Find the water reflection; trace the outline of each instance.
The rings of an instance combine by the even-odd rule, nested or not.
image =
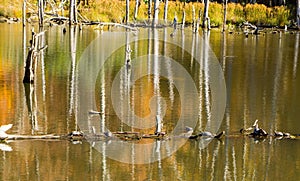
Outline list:
[[[149,115],[150,98],[155,94],[155,114],[162,114],[163,98],[165,103],[164,129],[168,132],[173,129],[179,110],[178,88],[174,85],[181,77],[181,72],[176,72],[170,61],[160,61],[158,57],[145,56],[145,66],[141,70],[153,75],[139,79],[133,86],[130,82],[135,73],[135,69],[128,70],[124,69],[127,57],[135,57],[145,52],[158,52],[164,55],[170,55],[184,66],[194,78],[197,86],[199,104],[194,107],[197,112],[198,125],[196,131],[202,131],[210,118],[211,106],[211,97],[209,84],[209,68],[202,71],[198,68],[208,66],[210,54],[206,46],[209,41],[217,57],[223,57],[221,64],[224,71],[227,85],[227,108],[221,129],[234,136],[240,128],[250,126],[256,117],[261,120],[262,127],[269,131],[275,129],[297,133],[299,128],[299,97],[297,91],[300,87],[298,75],[299,70],[299,34],[292,35],[288,34],[276,35],[269,34],[262,36],[245,38],[241,35],[233,35],[216,33],[204,34],[201,39],[187,32],[179,32],[173,37],[183,47],[190,48],[196,54],[203,52],[199,65],[181,49],[178,51],[168,43],[151,40],[142,42],[132,41],[138,37],[128,35],[126,39],[127,43],[111,57],[111,60],[98,76],[97,89],[100,90],[93,95],[86,93],[89,98],[97,100],[96,104],[90,103],[90,109],[107,113],[100,115],[88,116],[86,131],[93,133],[93,125],[96,133],[104,133],[106,127],[114,131],[135,131],[135,129],[119,121],[111,105],[111,94],[110,85],[120,69],[120,84],[117,90],[120,94],[119,105],[130,104],[132,108],[142,111],[134,114]],[[228,137],[221,142],[215,139],[203,149],[204,140],[191,140],[173,154],[172,147],[173,141],[162,141],[142,140],[135,145],[153,143],[148,149],[140,149],[132,144],[120,154],[131,163],[143,158],[144,154],[149,153],[158,158],[157,162],[141,165],[120,163],[109,158],[108,147],[112,146],[112,141],[76,144],[66,141],[15,141],[4,144],[12,148],[12,152],[0,151],[0,180],[75,180],[79,179],[90,180],[187,180],[242,180],[279,179],[298,180],[300,165],[298,140],[274,140],[270,138],[261,141],[240,137]],[[97,33],[85,28],[80,35],[74,26],[64,35],[59,27],[53,27],[46,34],[40,43],[50,45],[40,57],[38,67],[38,80],[28,92],[21,82],[23,74],[24,47],[26,50],[26,38],[30,33],[30,28],[23,32],[15,25],[2,25],[0,29],[1,40],[0,45],[0,103],[0,124],[14,123],[14,129],[9,133],[26,134],[67,133],[77,128],[77,122],[81,121],[80,117],[76,117],[78,108],[78,62],[81,54]],[[162,34],[164,39],[168,39],[171,31],[167,29],[155,31],[150,29],[145,32],[150,38]],[[91,74],[93,68],[101,65],[92,63],[87,66],[86,74]],[[133,118],[133,114],[123,109],[123,114]],[[125,56],[129,46],[132,51],[130,56]],[[165,79],[158,76],[165,69]],[[148,134],[155,132],[153,128],[147,130]],[[117,144],[122,145],[127,143],[120,140]],[[16,36],[6,36],[12,31]],[[161,159],[164,153],[170,157]],[[287,170],[288,174],[282,174],[282,170]],[[23,44],[18,41],[23,36]],[[94,55],[99,58],[104,55]]]

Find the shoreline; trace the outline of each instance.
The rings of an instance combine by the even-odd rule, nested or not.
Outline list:
[[[260,28],[273,28],[284,29],[285,25],[290,30],[298,30],[295,20],[291,15],[293,10],[285,6],[266,7],[264,4],[249,4],[243,5],[236,3],[228,3],[227,9],[226,28],[227,31],[233,31],[246,22],[248,22]],[[99,1],[91,3],[88,7],[81,4],[78,5],[79,21],[84,23],[86,21],[92,22],[113,23],[124,24],[125,12],[125,2],[116,0],[107,1],[103,0],[99,0]],[[195,20],[200,21],[200,26],[202,23],[202,15],[204,7],[202,3],[193,2],[187,3],[175,1],[169,1],[168,6],[169,11],[168,12],[167,21],[163,20],[164,8],[164,4],[162,1],[159,6],[160,13],[158,18],[161,25],[167,26],[173,22],[174,17],[177,17],[178,26],[184,21],[182,20],[183,12],[185,13],[185,27],[191,26]],[[134,19],[134,15],[135,1],[130,1],[129,25],[142,24],[145,22],[149,21],[147,12],[148,8],[148,4],[144,4],[143,0],[140,4],[136,19]],[[223,14],[224,10],[222,4],[211,2],[209,8],[209,15],[211,22],[211,27],[221,29],[223,25]],[[19,2],[19,7],[9,8],[11,12],[6,12],[1,11],[4,5],[0,5],[0,23],[9,23],[22,22],[22,8]],[[50,18],[57,17],[68,18],[68,10],[58,11],[53,15],[53,10],[46,6],[45,11],[45,22],[49,21]],[[31,9],[26,12],[26,23],[34,23],[38,21],[37,13],[37,6],[33,7],[31,3]]]

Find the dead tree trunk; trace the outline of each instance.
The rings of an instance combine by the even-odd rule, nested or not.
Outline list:
[[[153,27],[157,27],[156,26],[158,23],[158,19],[159,9],[159,5],[160,1],[158,0],[154,0],[154,10],[153,23]]]
[[[37,38],[36,40],[35,36],[36,35],[33,29],[32,32],[32,38],[30,42],[30,47],[26,60],[25,71],[24,80],[23,78],[23,83],[33,83],[34,81],[34,70],[33,68],[34,62],[36,59],[36,54],[34,53],[37,48],[37,42],[36,44]]]
[[[23,80],[23,83],[32,83],[34,82],[35,74],[35,69],[37,61],[37,57],[38,53],[47,47],[47,46],[40,48],[38,46],[39,37],[44,34],[44,31],[37,34],[34,31],[34,29],[32,29],[32,38],[30,42],[30,48],[26,59],[25,72]]]
[[[209,31],[210,27],[210,20],[208,14],[209,4],[209,0],[204,0],[205,5],[204,10],[204,15],[202,27],[205,29],[208,29]]]
[[[186,13],[185,15],[185,10],[183,10],[182,19],[182,29],[186,28],[185,27],[185,19]]]
[[[126,10],[125,21],[126,25],[129,21],[129,0],[126,0]]]
[[[69,16],[69,24],[71,25],[77,23],[77,13],[76,4],[76,0],[70,0]]]
[[[151,14],[152,10],[152,0],[148,0],[148,20],[151,20],[151,16],[152,12]]]
[[[39,25],[41,28],[43,26],[44,14],[44,5],[43,0],[39,0],[38,3],[38,11]]]
[[[223,31],[224,33],[226,29],[226,25],[227,13],[227,1],[229,0],[223,0],[224,15],[223,20]]]
[[[135,21],[137,18],[139,5],[139,0],[136,0],[135,3],[134,17]]]
[[[193,4],[192,9],[192,19],[193,23],[192,21],[193,25],[192,23],[193,32],[196,32],[196,17],[195,8]]]
[[[22,20],[23,26],[26,26],[26,2],[27,4],[26,0],[24,0],[23,3],[22,16]]]
[[[300,29],[300,0],[298,0],[297,3],[297,24],[299,31]]]
[[[165,0],[164,11],[164,20],[166,24],[167,22],[168,8],[168,0]]]

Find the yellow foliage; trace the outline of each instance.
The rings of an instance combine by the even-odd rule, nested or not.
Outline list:
[[[282,26],[289,23],[290,14],[290,10],[283,6],[269,8],[262,4],[247,4],[243,6],[237,3],[229,3],[227,7],[227,23],[232,24],[238,24],[245,21],[255,24],[278,25]],[[116,22],[121,23],[125,18],[125,1],[115,0],[95,0],[90,2],[89,6],[80,5],[78,8],[79,12],[90,20],[108,22]],[[196,18],[198,18],[199,14],[203,15],[204,7],[203,3],[199,3],[195,2],[185,3],[178,1],[169,1],[167,21],[172,22],[176,14],[178,22],[182,21],[183,10],[185,13],[185,19],[187,24],[193,22],[192,12],[194,6]],[[0,16],[16,17],[20,18],[22,14],[22,1],[13,1],[4,0],[0,5]],[[219,26],[223,24],[223,14],[224,12],[223,5],[213,2],[209,6],[209,15],[212,26]],[[146,4],[141,0],[138,12],[137,21],[148,20],[148,4]],[[134,15],[135,1],[130,1],[130,16],[129,21],[134,21]],[[161,2],[159,6],[159,19],[163,20],[164,8],[164,2]],[[38,0],[29,0],[29,3],[36,5]],[[68,11],[66,10],[64,15],[67,16]],[[65,8],[69,8],[67,4],[65,4]],[[152,6],[152,15],[154,10],[153,5]],[[52,10],[48,6],[47,10]]]

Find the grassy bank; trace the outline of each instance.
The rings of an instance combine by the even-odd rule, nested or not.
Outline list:
[[[233,3],[229,3],[227,10],[227,24],[238,24],[245,21],[249,21],[250,23],[276,26],[277,25],[282,26],[290,23],[290,10],[283,6],[270,8],[264,5],[254,4],[248,4],[245,6],[238,4]],[[88,18],[94,20],[120,22],[124,19],[125,11],[125,1],[113,0],[109,1],[103,0],[95,1],[89,8],[85,7],[80,8],[80,11]],[[186,13],[186,23],[192,23],[192,10],[194,5],[197,16],[199,12],[203,14],[204,8],[203,3],[187,3],[185,4],[178,1],[169,1],[168,21],[172,21],[176,13],[176,15],[180,23],[181,22],[183,9]],[[223,22],[223,8],[222,4],[214,3],[210,3],[209,10],[209,14],[211,21],[212,26],[221,26]],[[148,6],[142,2],[139,9],[137,20],[144,20],[148,18],[147,10]],[[130,20],[134,22],[134,10],[135,2],[131,0],[130,5]],[[163,20],[164,3],[160,3],[160,11],[159,18]]]
[[[266,7],[265,5],[257,4],[249,4],[242,6],[241,4],[229,3],[227,10],[227,24],[236,25],[248,20],[250,23],[262,25],[281,26],[290,24],[291,16],[290,10],[286,7],[282,6],[278,7]],[[125,12],[125,1],[115,0],[94,0],[87,6],[79,5],[78,9],[81,14],[90,20],[108,22],[116,22],[120,23],[124,20]],[[168,21],[172,21],[176,13],[179,22],[181,22],[183,9],[186,13],[186,23],[192,23],[192,9],[195,8],[196,16],[200,12],[202,15],[204,7],[202,3],[184,3],[177,1],[169,1]],[[12,0],[10,1],[4,0],[0,5],[0,16],[16,17],[20,18],[22,13],[22,1]],[[222,4],[214,3],[210,3],[209,10],[209,14],[212,26],[221,26],[223,22],[223,8]],[[147,11],[148,5],[143,2],[142,0],[138,13],[137,21],[142,21],[147,19],[148,17]],[[130,1],[130,21],[136,21],[133,19],[134,13],[135,1]],[[160,8],[159,18],[163,20],[164,3],[160,3]],[[64,16],[67,16],[68,5],[66,4],[64,8]],[[29,3],[36,4],[37,0],[29,0]]]

